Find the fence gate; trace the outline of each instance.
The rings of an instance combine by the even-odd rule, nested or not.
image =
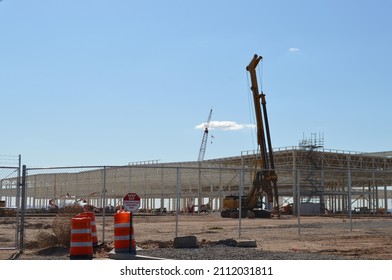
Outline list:
[[[21,188],[20,186],[21,170],[21,156],[6,156],[0,155],[0,250],[11,249],[19,249],[20,229],[20,206],[21,196],[20,192]]]

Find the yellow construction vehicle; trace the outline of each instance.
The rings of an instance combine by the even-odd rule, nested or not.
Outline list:
[[[253,181],[252,187],[248,194],[241,198],[241,216],[268,218],[272,216],[272,212],[276,212],[279,216],[277,177],[275,169],[268,119],[265,96],[263,92],[259,93],[259,87],[257,81],[256,68],[263,57],[256,54],[246,68],[250,75],[251,83],[251,89],[253,97],[256,119],[258,150],[257,157],[255,161]],[[238,217],[240,205],[239,196],[230,195],[223,199],[223,209],[221,213],[221,217]],[[267,209],[263,209],[263,195],[265,194],[267,198]]]

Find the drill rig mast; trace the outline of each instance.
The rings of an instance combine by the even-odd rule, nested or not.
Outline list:
[[[256,117],[258,149],[260,153],[255,163],[255,170],[253,180],[253,185],[246,198],[246,204],[248,208],[254,208],[259,197],[261,198],[263,193],[266,194],[268,202],[268,210],[272,210],[274,206],[276,211],[279,214],[278,190],[277,185],[277,176],[275,170],[273,154],[270,134],[268,118],[265,95],[262,91],[259,94],[259,89],[257,81],[256,70],[259,63],[262,59],[262,56],[255,54],[252,60],[246,68],[250,75],[251,81],[251,89],[253,96]]]
[[[256,156],[252,187],[248,194],[241,197],[234,195],[226,196],[223,200],[223,209],[221,212],[221,217],[226,218],[230,217],[233,218],[239,217],[239,211],[241,207],[241,217],[270,218],[273,210],[279,215],[278,191],[277,186],[277,176],[275,171],[271,140],[268,119],[265,96],[263,92],[259,93],[256,72],[256,68],[263,57],[255,55],[246,68],[250,75],[251,81],[251,88],[253,97],[257,126],[257,132],[258,152]],[[267,210],[262,209],[263,195],[267,195]]]

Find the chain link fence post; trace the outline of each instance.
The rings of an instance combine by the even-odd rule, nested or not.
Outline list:
[[[103,188],[101,193],[102,201],[101,206],[102,204],[102,224],[103,222],[102,229],[102,243],[105,243],[105,231],[106,225],[105,227],[106,207],[106,166],[104,166],[103,173]]]
[[[26,165],[23,165],[22,170],[22,174],[21,193],[20,221],[19,242],[20,253],[23,253],[24,247],[25,226],[25,220],[26,200],[26,178],[27,174],[26,169]]]
[[[297,206],[297,211],[298,229],[298,234],[300,237],[301,233],[301,229],[300,208],[301,203],[300,198],[300,170],[297,169],[296,172],[296,184]]]
[[[348,176],[348,208],[350,223],[350,231],[352,232],[353,227],[352,220],[352,184],[351,169],[349,165],[347,174]]]
[[[238,226],[239,230],[238,234],[239,238],[241,238],[241,234],[242,224],[241,225],[242,219],[242,201],[244,185],[244,170],[242,169],[240,170],[239,183],[239,211]]]

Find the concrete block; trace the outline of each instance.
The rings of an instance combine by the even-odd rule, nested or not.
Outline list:
[[[235,246],[240,247],[257,247],[257,245],[256,240],[237,240],[237,245]]]
[[[196,248],[200,247],[198,245],[197,238],[194,236],[185,236],[183,237],[176,237],[174,240],[173,248]]]

